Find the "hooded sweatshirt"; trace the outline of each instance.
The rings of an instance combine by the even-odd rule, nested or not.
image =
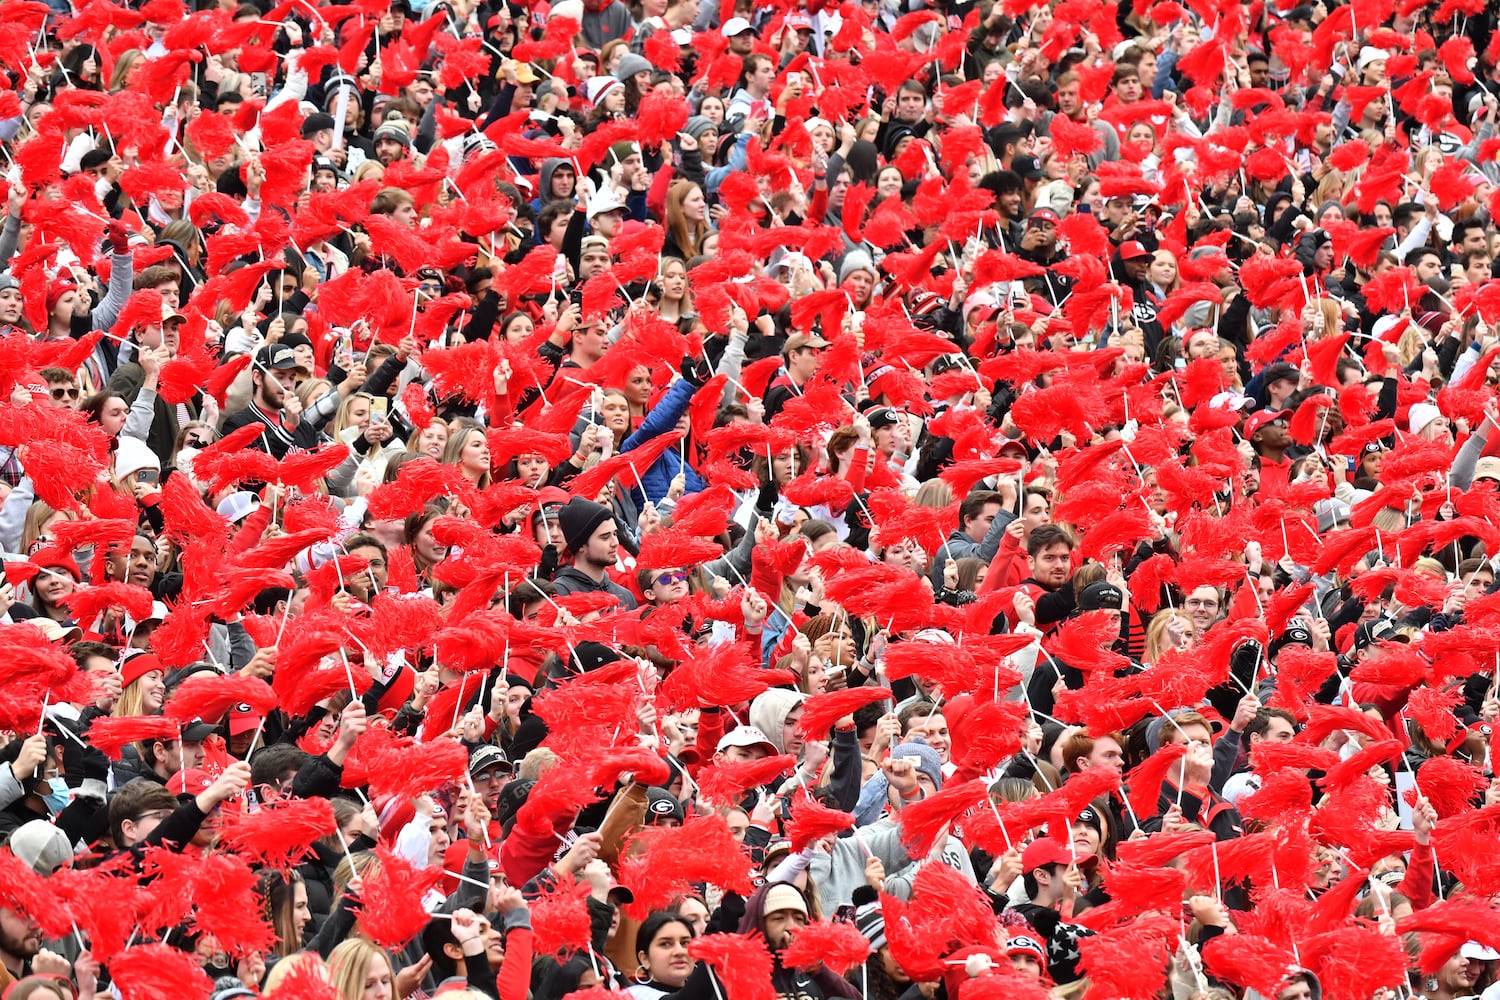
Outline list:
[[[801,693],[783,688],[771,688],[759,695],[750,705],[748,719],[750,725],[761,730],[776,748],[778,754],[787,752],[784,743],[784,728],[787,716],[805,699]]]
[[[822,966],[812,973],[803,970],[783,968],[778,953],[773,952],[772,984],[778,996],[795,1000],[842,997],[854,1000],[860,996],[859,991],[849,983]],[[764,910],[765,898],[775,883],[767,883],[759,888],[749,897],[738,930],[743,935],[764,933]]]

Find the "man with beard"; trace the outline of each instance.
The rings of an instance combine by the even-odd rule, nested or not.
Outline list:
[[[789,968],[782,964],[781,956],[809,921],[809,911],[803,891],[791,883],[777,882],[762,886],[747,901],[738,932],[745,935],[760,934],[773,958],[772,985],[778,997],[784,1000],[829,1000],[838,996],[855,1000],[861,993],[851,985],[821,965],[814,971]],[[708,963],[700,963],[693,976],[703,975],[707,970]],[[693,984],[691,976],[683,991],[690,994]]]
[[[295,392],[297,373],[307,374],[297,362],[292,348],[272,344],[257,350],[251,370],[253,394],[246,408],[229,415],[225,420],[223,430],[226,435],[248,424],[258,422],[266,428],[250,446],[266,451],[280,461],[293,447],[310,450],[318,445],[318,430],[311,423],[301,421],[301,403]]]
[[[40,927],[31,917],[6,908],[0,908],[0,992],[4,992],[19,979],[34,974],[68,975],[72,969],[67,961],[49,952],[42,952]]]

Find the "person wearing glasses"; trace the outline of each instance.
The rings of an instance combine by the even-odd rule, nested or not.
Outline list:
[[[689,591],[689,572],[681,567],[669,569],[642,569],[638,571],[638,584],[647,602],[652,605],[662,605],[685,598]]]
[[[169,845],[179,850],[191,841],[206,818],[219,804],[243,792],[250,783],[250,764],[240,761],[230,765],[206,788],[179,804],[177,796],[162,783],[145,779],[127,782],[108,803],[108,826],[117,851],[136,851],[143,846]]]
[[[1246,420],[1242,432],[1243,438],[1250,443],[1259,459],[1260,478],[1259,493],[1266,495],[1276,495],[1285,491],[1288,485],[1292,462],[1285,454],[1291,443],[1287,428],[1292,411],[1263,409],[1255,412]]]
[[[74,374],[62,368],[49,367],[41,370],[40,374],[46,383],[52,406],[63,409],[78,410],[82,394]]]

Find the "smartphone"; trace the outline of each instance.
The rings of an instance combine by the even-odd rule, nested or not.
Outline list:
[[[1081,214],[1092,215],[1092,208],[1090,204],[1086,202],[1082,202],[1077,205],[1076,211]]]
[[[371,421],[377,423],[385,423],[388,419],[388,414],[389,400],[384,397],[376,397],[371,399],[370,405],[371,409]]]
[[[583,290],[581,286],[569,290],[568,295],[568,301],[573,305],[582,308]]]
[[[160,481],[160,474],[159,470],[146,468],[138,470],[136,476],[137,482],[149,485],[158,485]]]
[[[344,330],[339,336],[335,349],[334,360],[336,365],[342,370],[346,372],[352,369],[354,364],[353,349],[353,338],[351,330]]]
[[[852,904],[843,904],[836,908],[832,921],[834,923],[853,923],[856,915],[856,907]]]

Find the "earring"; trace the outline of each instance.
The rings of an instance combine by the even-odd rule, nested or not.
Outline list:
[[[633,976],[634,981],[641,985],[646,985],[651,981],[651,977],[644,964],[638,964],[638,967]]]
[[[1424,982],[1424,992],[1436,992],[1439,988],[1439,982],[1435,976],[1428,976]]]

